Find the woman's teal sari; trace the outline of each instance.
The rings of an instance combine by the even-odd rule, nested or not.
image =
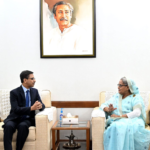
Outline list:
[[[142,98],[138,93],[136,94],[131,94],[124,99],[123,100],[121,95],[117,93],[117,94],[113,96],[110,100],[101,105],[100,109],[102,110],[106,107],[109,107],[109,104],[113,104],[114,108],[118,108],[112,112],[111,113],[111,114],[108,114],[108,118],[106,122],[106,129],[104,133],[104,150],[147,150],[149,149],[150,141],[150,131],[146,130],[145,127],[145,121],[146,115],[144,103]],[[117,118],[113,118],[109,116],[112,114],[120,115],[126,114],[132,112],[135,108],[140,108],[142,113],[139,117],[136,117],[132,119],[128,118],[121,118],[123,117]]]

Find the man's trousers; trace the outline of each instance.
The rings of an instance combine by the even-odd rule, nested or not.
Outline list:
[[[16,150],[22,150],[23,147],[27,137],[29,133],[29,127],[31,126],[35,126],[35,121],[28,119],[26,119],[22,121],[16,120],[8,121],[4,126],[4,149],[7,150],[12,150],[12,140],[13,134],[16,130],[17,128],[18,132],[16,142]]]

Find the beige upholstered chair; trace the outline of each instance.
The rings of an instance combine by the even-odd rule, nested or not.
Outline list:
[[[96,118],[92,118],[92,150],[104,150],[103,143],[103,135],[105,128],[105,118],[103,117],[94,117]],[[147,105],[146,115],[147,119],[146,117],[146,123],[149,124],[150,124],[149,116],[150,106],[150,98],[149,91],[148,93],[147,91],[145,96],[144,92],[141,92],[141,97],[142,95],[143,99],[145,99],[147,94],[148,99],[147,97],[147,103],[146,101]],[[106,96],[106,92],[101,92],[99,98],[99,106],[103,103],[105,102]],[[113,92],[108,93],[110,94],[109,98],[110,97],[115,93]],[[145,128],[149,130],[150,130],[150,129],[149,125],[148,127]],[[100,107],[97,107],[93,109],[97,109]],[[150,146],[149,149],[150,150]]]
[[[51,95],[50,91],[46,90],[41,91],[39,92],[43,103],[44,103],[46,108],[51,108],[53,112],[53,117],[52,115],[53,120],[51,121],[48,120],[48,116],[46,115],[36,115],[36,127],[32,126],[29,129],[29,134],[25,143],[23,150],[49,150],[52,148],[51,129],[53,124],[55,123],[57,114],[56,108],[51,106]],[[10,108],[9,96],[10,90],[0,90],[0,116],[3,120],[8,115],[8,111]],[[3,122],[0,122],[0,150],[4,150],[3,141],[3,127],[2,129]],[[13,136],[12,144],[13,148],[13,150],[16,150],[16,141],[17,131],[16,131]]]

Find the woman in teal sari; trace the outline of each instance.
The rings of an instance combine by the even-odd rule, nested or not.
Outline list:
[[[119,81],[118,88],[118,93],[113,96],[110,100],[101,105],[100,110],[104,110],[108,119],[107,118],[106,125],[106,129],[104,133],[104,150],[147,150],[149,149],[150,141],[150,131],[146,130],[145,127],[146,114],[145,109],[144,103],[142,97],[140,96],[138,88],[133,80],[128,80],[128,79],[124,77]]]

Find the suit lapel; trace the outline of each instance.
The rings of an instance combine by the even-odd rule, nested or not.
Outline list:
[[[22,86],[20,86],[19,90],[21,97],[21,98],[23,101],[23,105],[26,106],[25,94],[24,93]]]

